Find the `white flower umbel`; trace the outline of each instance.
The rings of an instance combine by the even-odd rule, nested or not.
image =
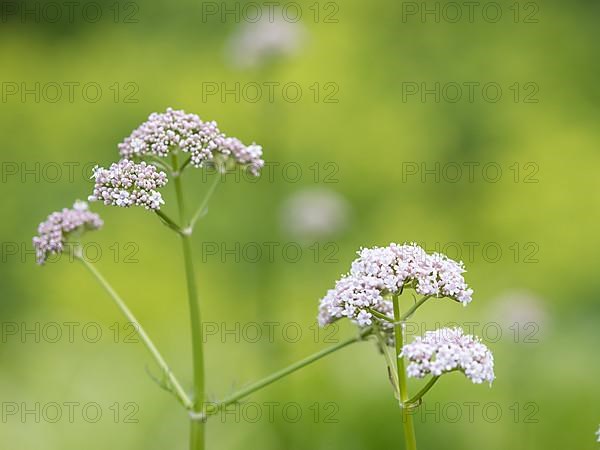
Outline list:
[[[600,442],[600,426],[598,430],[596,433],[597,438],[597,442]]]
[[[250,173],[257,176],[264,165],[262,158],[262,147],[255,144],[246,146],[239,139],[232,137],[226,137],[219,129],[216,121],[203,121],[198,115],[168,108],[164,113],[153,113],[118,146],[122,158],[139,160],[144,157],[157,158],[165,158],[174,150],[179,150],[189,155],[189,163],[193,166],[199,168],[204,167],[208,164],[221,163],[241,166],[249,169]]]
[[[151,155],[159,157],[167,157],[172,148],[178,148],[191,155],[193,164],[200,167],[204,161],[211,160],[223,136],[214,121],[204,122],[195,114],[189,114],[184,111],[169,108],[163,113],[153,113],[118,146],[121,156],[125,158],[142,157],[146,155]]]
[[[410,363],[407,368],[408,377],[422,378],[429,374],[439,376],[445,373],[457,370],[461,371],[474,383],[479,384],[486,381],[491,384],[494,379],[494,362],[492,353],[478,338],[471,335],[464,335],[461,328],[445,328],[426,332],[425,337],[418,337],[411,343],[403,346],[400,357],[406,357]]]
[[[320,303],[318,321],[323,326],[346,316],[362,327],[375,317],[369,310],[373,310],[393,319],[392,302],[388,299],[390,295],[398,295],[406,286],[413,287],[417,293],[426,296],[451,298],[465,305],[471,302],[473,292],[466,283],[462,275],[465,271],[463,264],[438,253],[428,254],[419,246],[413,243],[401,245],[393,243],[386,247],[365,248],[358,252],[359,256],[352,264],[350,272],[337,281],[334,289],[329,290]],[[383,327],[389,328],[389,323],[376,319],[381,322]]]
[[[98,229],[104,224],[98,215],[89,211],[87,203],[77,200],[72,209],[65,208],[61,211],[50,214],[47,219],[38,226],[38,235],[33,238],[33,242],[36,252],[37,263],[41,265],[45,263],[48,258],[51,254],[58,254],[63,252],[66,241],[70,235],[89,230],[94,230]]]
[[[157,170],[155,166],[142,162],[138,164],[125,159],[111,165],[109,169],[96,167],[92,176],[95,180],[95,186],[92,194],[88,199],[92,201],[101,201],[106,205],[112,205],[121,207],[142,206],[147,209],[158,210],[164,202],[160,193],[156,190],[166,185],[168,181],[165,173]]]

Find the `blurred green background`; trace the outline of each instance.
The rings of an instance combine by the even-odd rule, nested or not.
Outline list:
[[[36,267],[30,240],[40,220],[90,193],[89,168],[95,163],[108,164],[118,158],[116,145],[152,112],[173,106],[218,122],[224,132],[263,145],[270,175],[254,182],[227,175],[199,226],[194,245],[204,318],[219,330],[205,339],[209,393],[214,399],[355,332],[350,324],[314,335],[318,301],[350,264],[358,247],[413,241],[465,261],[475,300],[466,310],[448,301],[429,302],[416,317],[422,329],[449,322],[472,323],[495,354],[497,379],[492,388],[473,385],[459,375],[446,376],[426,398],[427,414],[417,413],[418,448],[485,449],[597,448],[594,435],[600,421],[597,346],[600,337],[597,275],[599,128],[598,2],[504,2],[453,23],[457,3],[467,15],[464,3],[343,1],[296,3],[304,15],[294,28],[301,40],[289,53],[247,67],[231,61],[231,40],[250,24],[233,16],[206,15],[207,2],[99,3],[83,17],[85,2],[75,5],[74,20],[48,21],[46,3],[27,2],[27,8],[42,8],[22,18],[3,2],[0,45],[2,149],[1,296],[2,328],[0,386],[2,400],[1,447],[8,449],[186,449],[187,418],[171,397],[157,388],[148,373],[158,373],[141,344],[127,342],[128,327],[108,298],[82,266],[65,260]],[[209,423],[208,449],[327,449],[403,448],[400,415],[389,385],[384,361],[370,341],[347,348],[253,395],[245,408]],[[99,253],[97,266],[129,303],[185,385],[191,386],[190,340],[184,276],[178,239],[149,212],[92,206],[106,220],[104,230],[85,237]],[[293,103],[276,86],[273,103],[264,92],[258,100],[208,94],[215,85],[243,89],[264,82],[297,83],[303,98]],[[494,83],[502,88],[502,99],[492,102],[476,86],[472,102],[464,94],[456,101],[451,83]],[[200,202],[209,178],[191,169],[186,175],[189,204]],[[311,214],[335,225],[302,233],[290,226],[289,211],[296,211],[292,224]],[[97,83],[103,91],[99,98],[77,86],[71,102],[63,83]],[[439,103],[433,95],[404,95],[409,87],[433,87],[440,82]],[[338,205],[338,216],[327,218],[332,207],[310,209],[322,195]],[[88,404],[98,404],[103,416],[93,423],[94,409],[81,413]],[[306,192],[305,209],[298,212],[293,199]],[[58,403],[64,416],[53,424],[52,404]],[[66,417],[65,402],[76,402],[73,421]],[[421,9],[438,7],[441,14],[421,17]],[[303,250],[299,259],[281,251],[285,247]],[[54,102],[53,82],[64,87],[60,98]],[[253,342],[252,324],[258,324],[263,335]],[[164,210],[175,216],[171,192]],[[277,323],[272,340],[266,332],[269,322]],[[262,249],[262,257],[248,256],[256,245]],[[99,7],[103,17],[94,23],[90,18]],[[226,8],[242,8],[244,3],[227,2]],[[40,93],[22,95],[23,85]],[[466,167],[478,163],[470,180]],[[440,174],[423,174],[423,164]],[[71,340],[66,323],[76,323]],[[56,324],[63,334],[54,344]],[[423,383],[410,381],[413,393]],[[38,403],[41,418],[30,412]]]

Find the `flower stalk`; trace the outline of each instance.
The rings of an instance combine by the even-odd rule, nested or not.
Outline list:
[[[175,222],[160,210],[155,210],[155,212],[159,218],[160,218],[163,223],[177,233],[181,235],[183,231],[181,229]]]
[[[190,226],[193,230],[197,221],[203,216],[205,212],[209,202],[213,195],[221,178],[221,174],[218,170],[209,187],[209,189],[204,198],[202,202],[195,213],[190,222]]]
[[[162,371],[163,375],[166,379],[166,389],[173,394],[186,409],[191,409],[193,405],[192,401],[188,396],[145,330],[123,300],[98,270],[75,250],[74,254],[75,258],[83,264],[109,295],[113,301],[127,319],[135,328],[142,342],[146,347]]]
[[[191,244],[191,232],[180,232],[184,259],[190,316],[192,343],[193,376],[194,394],[192,402],[193,413],[198,413],[204,410],[205,392],[204,356],[202,334],[202,319],[196,283]],[[191,229],[183,224],[187,223],[186,213],[180,169],[178,165],[178,156],[175,151],[172,155],[173,172],[179,174],[174,177],[174,182],[179,213],[180,222],[186,231]],[[190,450],[203,450],[205,439],[205,421],[192,417],[190,435]]]
[[[403,343],[403,322],[404,318],[397,320],[394,327],[396,363],[401,412],[404,431],[404,436],[407,450],[416,450],[416,439],[414,427],[414,423],[412,413],[409,409],[405,407],[409,398],[407,386],[405,365],[404,364],[404,358],[399,356],[402,351]],[[393,295],[393,309],[395,318],[400,318],[400,311],[398,295]],[[407,317],[415,311],[421,304],[417,303],[412,307],[413,311],[408,310]]]
[[[370,328],[362,329],[358,335],[338,343],[315,353],[270,375],[225,398],[205,412],[208,415],[213,415],[222,409],[237,402],[243,398],[251,394],[308,365],[321,359],[326,356],[352,344],[363,340],[374,331]]]
[[[420,391],[407,401],[405,407],[412,408],[420,405],[422,397],[433,387],[438,380],[439,380],[440,376],[433,376],[429,381]]]

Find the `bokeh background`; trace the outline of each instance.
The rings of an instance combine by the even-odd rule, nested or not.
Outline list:
[[[356,332],[349,323],[315,335],[318,300],[350,264],[358,247],[412,241],[465,261],[475,300],[467,309],[448,301],[430,301],[416,316],[420,331],[450,322],[469,323],[495,353],[497,379],[492,387],[472,385],[460,375],[445,376],[427,398],[425,412],[416,414],[419,448],[480,449],[598,448],[594,434],[600,421],[598,267],[599,114],[598,3],[591,1],[497,2],[483,12],[484,1],[468,19],[468,7],[458,2],[464,17],[453,24],[457,6],[434,2],[355,1],[296,3],[287,10],[289,19],[302,12],[299,22],[279,20],[275,27],[249,23],[255,9],[240,2],[114,2],[76,3],[72,21],[63,5],[59,21],[46,2],[2,3],[0,55],[2,145],[1,298],[0,390],[2,399],[1,446],[7,449],[186,449],[188,422],[175,401],[155,386],[156,369],[142,345],[127,338],[131,331],[107,296],[82,267],[65,259],[37,267],[30,239],[46,215],[90,194],[90,166],[117,160],[117,144],[151,113],[173,106],[219,122],[222,131],[263,145],[269,173],[257,182],[231,174],[221,183],[195,238],[194,249],[204,317],[218,332],[206,335],[206,361],[210,398],[219,398],[249,382]],[[209,423],[208,449],[325,449],[403,448],[401,419],[388,382],[384,360],[369,341],[345,349],[253,395],[247,405]],[[186,387],[191,385],[190,341],[183,269],[178,239],[147,212],[94,206],[106,222],[103,230],[86,237],[92,259],[136,312]],[[192,169],[186,175],[188,203],[200,202],[211,176]],[[464,90],[458,101],[452,83],[497,83],[503,96],[494,102],[476,86],[472,101]],[[440,97],[407,94],[406,88],[434,88],[437,81]],[[303,89],[300,100],[281,89],[287,82]],[[82,92],[88,82],[103,90],[96,102],[96,91]],[[240,11],[241,17],[219,15],[225,7]],[[265,83],[277,83],[271,102]],[[76,83],[72,100],[64,83]],[[420,13],[440,7],[440,17]],[[65,402],[75,402],[72,421]],[[56,403],[63,416],[53,423]],[[174,214],[169,192],[165,210]],[[264,87],[257,100],[254,82]],[[220,97],[223,88],[240,92]],[[58,101],[54,83],[63,87]],[[35,12],[21,16],[24,5]],[[257,323],[262,334],[253,342]]]

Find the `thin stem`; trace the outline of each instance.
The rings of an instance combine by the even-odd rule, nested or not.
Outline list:
[[[194,389],[193,408],[194,414],[202,411],[204,407],[205,397],[204,364],[204,358],[202,334],[202,325],[201,314],[195,279],[190,234],[182,232],[181,236],[186,276],[191,325]],[[186,213],[180,171],[178,164],[177,153],[172,153],[173,169],[178,175],[174,177],[174,182],[181,224],[187,229],[186,222]],[[191,419],[190,450],[203,450],[205,437],[204,421]]]
[[[167,378],[170,390],[183,405],[187,409],[192,409],[192,402],[181,386],[177,379],[156,347],[140,323],[133,314],[122,299],[95,267],[79,255],[75,254],[75,257],[82,262],[105,290],[130,323],[134,326],[143,343],[149,351]]]
[[[386,365],[388,370],[388,375],[391,383],[394,389],[395,396],[399,402],[400,400],[398,382],[397,375],[395,358],[390,355],[389,347],[384,337],[376,325],[376,331],[375,336],[376,336],[382,352],[386,361]]]
[[[190,225],[193,229],[195,225],[198,220],[202,215],[215,191],[218,184],[221,178],[220,172],[217,173],[212,181],[206,194],[202,202],[195,213],[191,221]]]
[[[400,318],[399,322],[401,323],[405,321],[412,316],[417,309],[425,303],[428,299],[432,297],[431,295],[427,295],[429,296],[425,296],[413,304],[413,306],[407,310],[407,312]]]
[[[393,319],[382,313],[371,308],[366,308],[371,314],[380,319],[386,321],[390,323],[394,323],[394,319]]]
[[[441,376],[433,376],[430,380],[417,394],[407,401],[408,407],[412,407],[417,406],[416,403],[420,401],[423,396],[433,387],[440,377]]]
[[[372,333],[372,328],[366,328],[360,332],[360,334],[352,338],[343,341],[315,353],[285,368],[280,370],[265,378],[251,384],[245,388],[225,398],[209,411],[206,411],[208,415],[216,414],[220,410],[261,389],[290,374],[324,357],[349,345],[363,340],[367,336]]]
[[[147,155],[147,156],[151,161],[153,164],[163,169],[169,173],[169,174],[173,174],[172,170],[173,169],[167,165],[169,164],[166,164],[159,158],[152,155]]]
[[[163,222],[166,225],[170,228],[175,231],[179,234],[183,234],[181,229],[176,223],[160,210],[154,210],[155,212]]]
[[[403,321],[395,322],[394,330],[395,336],[395,341],[397,374],[399,383],[400,399],[400,403],[406,448],[408,450],[416,450],[416,441],[413,418],[411,412],[407,410],[404,406],[409,397],[407,387],[405,367],[404,362],[404,358],[399,356],[402,350],[403,344]],[[393,295],[393,302],[394,318],[400,318],[400,312],[398,295]],[[408,317],[412,313],[410,309],[404,317]],[[414,304],[412,309],[417,310]]]
[[[188,157],[186,161],[182,164],[178,172],[179,174],[179,176],[191,161],[191,157],[192,156]]]
[[[414,304],[405,314],[401,316],[397,323],[393,318],[392,318],[382,313],[371,308],[366,308],[371,314],[380,319],[393,324],[400,324],[406,321],[409,317],[413,315],[416,310],[425,303],[428,299],[433,296],[425,296]]]

